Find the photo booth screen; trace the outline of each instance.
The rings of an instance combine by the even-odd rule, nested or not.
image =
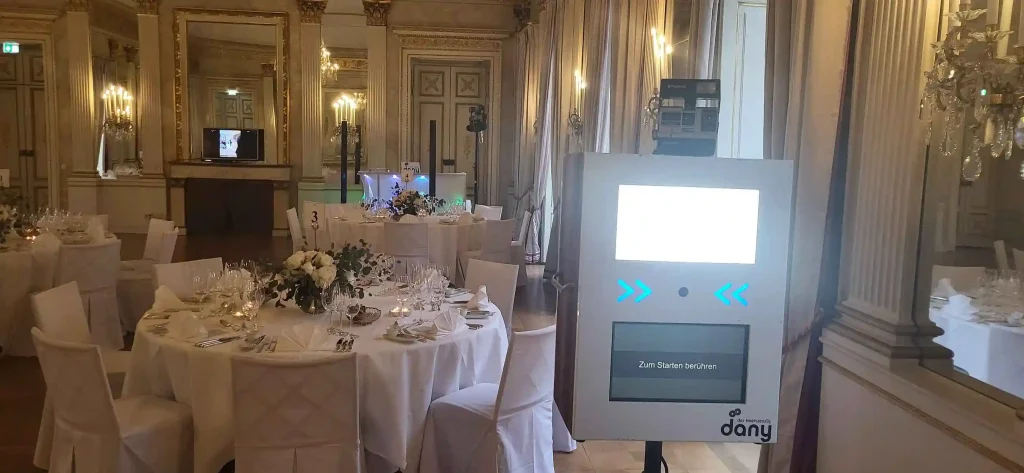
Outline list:
[[[615,402],[741,403],[746,403],[747,364],[749,325],[733,325],[682,323],[612,322],[611,373],[609,400]]]
[[[755,264],[756,256],[759,190],[747,189],[621,185],[618,188],[618,205],[615,256],[616,260],[681,263],[710,263]]]
[[[228,160],[259,161],[263,159],[263,152],[262,145],[263,135],[262,130],[254,129],[228,129],[204,128],[203,158],[210,160]]]

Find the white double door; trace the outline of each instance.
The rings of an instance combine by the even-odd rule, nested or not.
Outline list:
[[[436,120],[438,172],[466,172],[467,196],[476,199],[472,194],[474,181],[474,160],[475,146],[480,145],[480,172],[482,181],[485,164],[488,133],[484,133],[484,142],[476,144],[476,134],[466,130],[472,109],[488,103],[487,85],[489,81],[487,69],[483,63],[473,62],[431,62],[414,62],[412,71],[413,77],[413,88],[411,125],[412,155],[407,157],[409,161],[420,162],[424,173],[429,165],[429,128],[431,120]]]
[[[45,79],[42,50],[36,45],[22,45],[21,53],[0,56],[0,168],[9,170],[11,188],[23,198],[30,211],[45,208],[49,205],[48,182],[49,150],[47,144]]]

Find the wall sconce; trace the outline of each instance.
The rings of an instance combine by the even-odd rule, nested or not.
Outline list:
[[[103,121],[103,132],[118,141],[128,138],[134,134],[134,126],[132,118],[132,96],[123,86],[111,84],[103,91],[102,98],[104,105],[105,115]]]
[[[582,145],[582,140],[583,124],[581,116],[583,112],[583,102],[587,85],[579,69],[574,72],[574,81],[573,94],[571,98],[570,109],[570,113],[568,117],[568,123],[570,135],[576,137],[578,142]]]

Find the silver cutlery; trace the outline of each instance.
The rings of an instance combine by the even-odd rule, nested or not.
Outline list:
[[[467,326],[472,330],[477,330],[482,328],[484,326],[481,324],[477,324],[467,323]]]
[[[263,342],[259,344],[258,348],[256,349],[256,353],[262,353],[265,348],[269,345],[269,341],[263,341]]]
[[[233,324],[223,319],[219,319],[220,325],[221,325],[227,328],[229,328],[237,332],[242,330],[243,326],[237,324]]]
[[[271,340],[270,344],[267,349],[269,353],[272,353],[276,351],[277,344],[278,340],[278,336],[274,336]]]
[[[262,345],[263,340],[265,339],[265,335],[261,335],[250,341],[249,339],[244,340],[244,345],[239,349],[242,351],[251,351],[255,349],[258,345]]]
[[[238,340],[242,338],[241,336],[228,336],[226,337],[221,337],[207,340],[195,343],[194,346],[200,348],[205,348],[214,346]]]

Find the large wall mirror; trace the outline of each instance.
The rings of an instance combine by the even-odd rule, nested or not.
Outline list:
[[[176,136],[178,140],[178,160],[216,160],[284,164],[288,163],[287,108],[288,99],[287,68],[287,17],[285,13],[249,13],[175,9],[175,76]]]
[[[366,169],[367,161],[363,139],[366,135],[367,59],[366,26],[352,25],[346,15],[325,15],[323,22],[322,37],[323,43],[321,52],[323,119],[322,161],[329,172],[338,172],[343,161],[351,173],[357,169]],[[341,157],[340,124],[343,120],[348,124],[347,156]],[[349,182],[357,182],[353,174]]]

